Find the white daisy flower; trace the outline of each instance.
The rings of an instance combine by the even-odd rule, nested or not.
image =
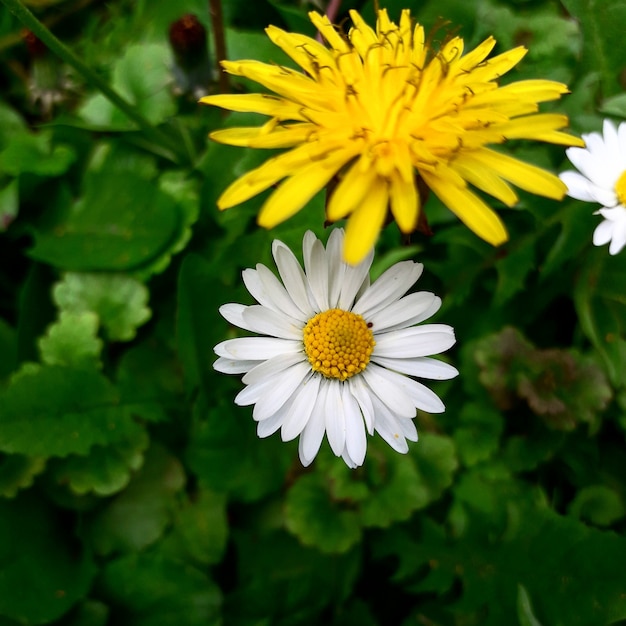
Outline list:
[[[418,409],[431,413],[443,412],[445,407],[437,395],[412,377],[446,380],[459,374],[454,367],[430,357],[448,349],[456,343],[453,328],[443,324],[416,325],[432,316],[440,307],[441,299],[429,292],[406,293],[420,277],[424,265],[409,260],[395,264],[370,285],[369,271],[373,258],[373,251],[357,266],[346,265],[342,259],[344,232],[338,228],[331,233],[326,249],[310,230],[303,239],[304,271],[290,249],[280,241],[273,241],[272,253],[282,282],[263,264],[243,271],[243,282],[258,304],[250,306],[232,303],[221,306],[220,312],[231,324],[264,336],[232,339],[217,344],[215,370],[231,374],[242,374],[245,387],[234,399],[239,406],[254,405],[253,417],[258,423],[258,437],[267,437],[280,429],[283,442],[299,437],[299,456],[303,465],[308,466],[317,455],[325,433],[332,451],[352,468],[362,465],[366,452],[366,430],[371,436],[376,430],[397,452],[408,452],[407,440],[417,441],[418,435],[413,420]]]
[[[626,244],[626,122],[620,124],[619,129],[609,120],[604,120],[603,133],[582,134],[586,144],[585,148],[568,148],[565,153],[578,171],[567,171],[560,174],[560,179],[568,186],[568,196],[587,202],[594,202],[602,205],[602,209],[595,212],[605,218],[594,231],[593,244],[598,246],[610,243],[609,254],[617,254]]]

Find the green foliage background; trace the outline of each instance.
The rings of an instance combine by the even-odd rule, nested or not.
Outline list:
[[[81,59],[135,107],[157,134],[141,130],[84,77],[50,53],[29,54],[20,36],[21,23],[3,6],[0,10],[0,575],[0,625],[53,624],[68,626],[280,625],[591,626],[626,623],[626,251],[614,257],[591,245],[595,207],[568,199],[561,203],[525,195],[514,210],[497,207],[511,232],[510,242],[496,250],[480,241],[431,197],[426,209],[434,237],[416,236],[408,247],[392,224],[380,239],[374,272],[409,256],[426,265],[419,287],[441,295],[445,304],[436,319],[454,326],[459,343],[447,356],[462,372],[455,381],[431,384],[448,406],[443,416],[417,415],[420,439],[405,457],[370,438],[365,466],[352,472],[324,446],[311,469],[300,467],[296,444],[257,438],[250,410],[232,404],[241,382],[212,371],[213,345],[234,333],[216,311],[224,302],[250,302],[240,280],[241,269],[270,261],[270,242],[278,237],[298,251],[306,227],[324,238],[322,198],[270,233],[255,227],[260,198],[220,215],[214,201],[229,182],[265,159],[268,153],[208,143],[208,131],[244,120],[197,104],[193,86],[216,92],[216,76],[204,67],[205,83],[176,68],[167,35],[170,23],[191,12],[212,32],[208,3],[198,0],[31,0],[30,7]],[[626,118],[624,31],[626,8],[622,0],[425,0],[421,2],[390,0],[386,5],[394,20],[406,6],[438,38],[457,25],[469,48],[493,33],[501,51],[523,42],[531,51],[510,78],[549,78],[567,82],[573,93],[551,107],[569,113],[574,133],[600,130],[603,117]],[[304,2],[224,0],[228,56],[286,63],[262,32],[268,23],[312,34]],[[520,144],[506,147],[523,158],[556,171],[570,168],[561,147]],[[354,7],[372,21],[373,2],[343,1],[338,22]]]

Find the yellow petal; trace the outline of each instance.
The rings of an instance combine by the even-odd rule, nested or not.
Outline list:
[[[326,16],[322,16],[318,13],[313,11],[308,14],[311,21],[331,47],[340,52],[349,52],[349,45],[339,34],[331,22]]]
[[[544,113],[520,117],[510,120],[506,123],[497,125],[497,130],[503,134],[508,139],[534,139],[539,135],[546,134],[567,126],[569,122],[567,115],[552,113]]]
[[[362,201],[367,194],[377,178],[375,172],[369,168],[363,171],[358,162],[353,165],[350,168],[333,192],[330,198],[326,209],[328,220],[334,222],[350,214]]]
[[[481,163],[472,158],[472,152],[461,155],[450,164],[451,168],[459,173],[462,178],[476,187],[498,199],[506,205],[511,206],[517,203],[518,197],[512,188],[495,173],[491,169],[487,168]]]
[[[372,186],[371,191],[364,199],[362,203],[353,213],[348,220],[344,245],[344,259],[347,263],[355,265],[361,262],[375,244],[385,219],[389,198],[387,186],[384,181],[380,180]]]
[[[258,216],[258,224],[266,228],[272,228],[295,214],[319,191],[327,184],[345,162],[346,154],[342,152],[331,155],[323,162],[313,162],[302,168],[296,173],[281,184],[265,203]]]
[[[426,172],[422,175],[426,183],[445,205],[457,215],[470,229],[487,242],[495,246],[499,245],[508,239],[506,230],[498,215],[477,196],[466,188],[450,185],[445,180]]]
[[[306,121],[306,118],[301,114],[302,106],[286,99],[267,94],[223,94],[219,95],[206,96],[200,99],[199,103],[217,106],[231,111],[240,112],[252,112],[275,117],[281,120],[293,120]]]
[[[293,147],[306,141],[313,131],[315,127],[310,124],[298,124],[286,128],[278,127],[270,133],[263,132],[262,127],[239,127],[219,130],[213,132],[209,135],[212,140],[222,143],[235,146],[272,149]]]
[[[396,172],[391,178],[390,183],[390,200],[391,210],[396,221],[401,231],[405,233],[409,233],[416,229],[419,212],[419,198],[414,180],[407,181]]]
[[[558,200],[562,199],[567,190],[566,185],[555,175],[543,169],[521,161],[509,156],[489,149],[484,148],[474,152],[474,158],[484,166],[492,169],[504,179],[529,192]]]

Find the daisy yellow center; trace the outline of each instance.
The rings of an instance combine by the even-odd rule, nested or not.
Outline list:
[[[615,185],[615,192],[618,198],[619,203],[622,205],[626,205],[626,169],[620,176],[617,181]]]
[[[305,352],[313,370],[322,374],[326,377],[345,380],[364,370],[368,364],[375,344],[373,333],[368,325],[360,315],[339,309],[331,309],[318,314],[309,321],[304,328],[303,337]]]

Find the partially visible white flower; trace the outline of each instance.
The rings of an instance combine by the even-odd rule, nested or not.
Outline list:
[[[280,241],[274,241],[272,251],[281,281],[264,264],[243,271],[243,282],[258,304],[250,306],[232,303],[221,306],[220,312],[231,324],[263,336],[227,340],[214,347],[218,358],[213,367],[220,372],[244,375],[242,380],[246,386],[234,399],[238,405],[254,405],[253,413],[259,437],[267,437],[280,429],[283,442],[299,437],[299,456],[303,465],[308,466],[317,455],[325,433],[333,452],[353,468],[364,463],[366,451],[366,432],[372,435],[376,430],[397,452],[408,452],[407,440],[417,441],[418,435],[413,420],[418,409],[432,413],[443,412],[445,408],[439,397],[413,377],[442,380],[456,376],[458,372],[454,367],[430,357],[449,349],[455,342],[453,328],[443,324],[416,325],[431,317],[440,307],[441,299],[429,292],[407,293],[423,272],[423,264],[406,261],[395,264],[370,285],[369,274],[373,251],[357,266],[347,265],[342,259],[344,232],[337,228],[331,233],[326,249],[310,230],[303,239],[304,271],[289,248]]]
[[[594,245],[599,246],[610,242],[609,254],[617,254],[626,244],[626,166],[626,122],[621,123],[618,128],[609,120],[604,120],[603,133],[582,134],[586,144],[585,148],[567,148],[566,154],[573,165],[577,168],[578,172],[572,170],[561,173],[560,178],[568,186],[568,196],[584,201],[601,204],[603,208],[595,213],[600,214],[606,219],[595,230],[593,238]]]
[[[610,242],[609,253],[612,255],[619,253],[626,244],[626,207],[620,205],[613,208],[604,208],[594,213],[601,214],[605,219],[596,228],[593,235],[593,245],[600,246]]]

